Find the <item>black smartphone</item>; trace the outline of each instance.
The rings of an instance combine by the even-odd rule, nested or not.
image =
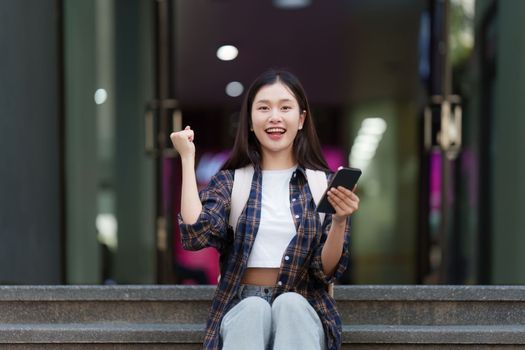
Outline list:
[[[327,192],[330,188],[335,187],[341,186],[346,188],[352,191],[362,173],[360,169],[348,167],[342,167],[336,172],[331,181],[328,185],[326,190],[317,206],[317,212],[333,214],[335,210],[329,202],[327,196]]]

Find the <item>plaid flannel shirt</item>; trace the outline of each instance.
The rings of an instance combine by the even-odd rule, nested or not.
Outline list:
[[[222,318],[231,307],[245,269],[259,226],[261,211],[262,172],[256,168],[247,204],[240,216],[235,235],[228,222],[230,211],[231,197],[234,175],[234,170],[223,170],[214,175],[207,187],[200,192],[203,209],[196,223],[190,225],[184,224],[179,213],[179,222],[183,247],[189,250],[197,250],[207,247],[215,247],[221,253],[221,278],[215,292],[207,324],[203,348],[209,350],[221,350],[220,327]],[[332,222],[331,215],[327,214],[322,225],[315,209],[315,204],[307,182],[305,169],[299,166],[290,179],[290,199],[291,209],[297,232],[286,249],[282,259],[274,296],[275,297],[285,292],[295,292],[305,297],[317,312],[322,322],[329,350],[340,349],[342,329],[340,317],[336,309],[334,300],[327,292],[327,285],[340,277],[345,270],[348,262],[349,230],[350,222],[347,223],[344,246],[341,258],[334,274],[330,276],[324,275],[321,258],[321,252]],[[284,256],[290,257],[285,261]]]

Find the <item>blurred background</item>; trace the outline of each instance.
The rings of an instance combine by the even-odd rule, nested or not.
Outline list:
[[[285,68],[298,75],[307,92],[325,155],[331,166],[348,165],[364,169],[358,190],[362,205],[353,220],[350,266],[341,284],[525,284],[525,118],[525,30],[525,1],[504,0],[0,0],[0,284],[214,284],[219,270],[216,251],[185,252],[180,247],[176,217],[180,204],[180,162],[170,145],[168,133],[189,124],[196,131],[197,175],[201,188],[219,168],[231,149],[243,92],[254,78],[267,68]]]

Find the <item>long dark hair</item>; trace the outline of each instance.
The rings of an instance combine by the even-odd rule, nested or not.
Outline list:
[[[260,145],[254,133],[250,131],[251,123],[251,111],[253,102],[257,93],[262,87],[279,82],[288,87],[293,94],[299,104],[300,112],[306,111],[306,117],[303,124],[303,128],[298,132],[294,140],[293,147],[295,158],[300,166],[315,170],[322,170],[326,171],[329,169],[325,159],[322,154],[320,144],[306,95],[304,90],[298,79],[292,73],[282,70],[277,70],[271,69],[260,75],[251,85],[245,95],[241,108],[238,128],[233,148],[229,158],[221,169],[236,169],[251,164],[256,168],[260,168],[261,162],[261,152]]]

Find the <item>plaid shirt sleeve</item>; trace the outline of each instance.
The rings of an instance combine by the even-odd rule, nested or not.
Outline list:
[[[185,224],[179,212],[178,218],[181,235],[181,239],[184,249],[191,250],[198,250],[208,247],[214,247],[220,251],[227,244],[228,232],[228,221],[230,209],[230,204],[231,188],[233,184],[233,177],[231,173],[227,171],[221,171],[212,177],[207,187],[200,192],[200,197],[202,204],[202,210],[197,220],[194,224]]]
[[[314,251],[313,259],[311,264],[311,268],[315,277],[325,284],[333,283],[341,277],[347,267],[349,259],[349,241],[351,220],[348,216],[345,232],[345,240],[341,256],[335,271],[332,275],[327,275],[324,273],[321,255],[322,250],[332,223],[332,215],[326,215],[323,225],[322,236],[320,242]]]

